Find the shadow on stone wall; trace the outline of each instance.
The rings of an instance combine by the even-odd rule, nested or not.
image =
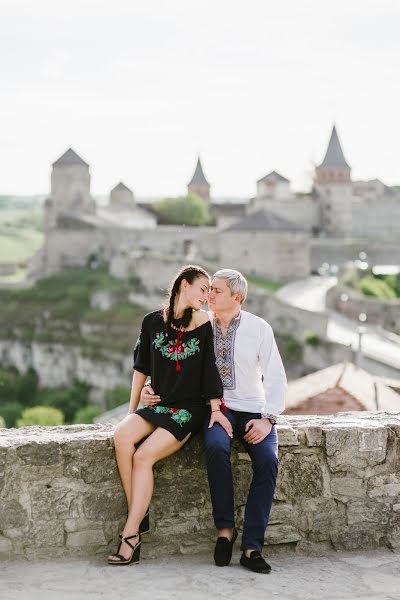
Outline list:
[[[280,473],[265,543],[274,547],[320,554],[326,549],[351,550],[386,546],[394,549],[400,547],[400,414],[372,413],[350,413],[332,417],[289,417],[278,426],[280,449]],[[33,558],[103,554],[116,549],[117,537],[125,518],[126,506],[115,463],[111,425],[84,425],[48,428],[0,429],[0,558],[21,557]],[[151,511],[151,533],[143,538],[142,558],[177,553],[211,552],[215,538],[201,436],[200,434],[177,454],[156,466],[155,490]],[[251,479],[251,464],[241,445],[235,441],[232,454],[235,474],[237,520],[241,528],[247,489]]]

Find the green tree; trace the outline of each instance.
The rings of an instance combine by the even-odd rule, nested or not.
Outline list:
[[[88,397],[90,386],[84,383],[76,381],[71,388],[47,389],[39,391],[37,398],[39,404],[45,406],[50,406],[58,409],[63,413],[66,423],[72,423],[75,415],[78,410],[88,405]]]
[[[159,224],[191,225],[193,226],[206,225],[211,223],[211,218],[209,212],[207,203],[196,195],[192,194],[188,194],[187,196],[175,198],[166,198],[155,203],[153,207],[158,219]]]
[[[49,426],[53,426],[62,425],[64,422],[64,416],[60,410],[52,407],[40,406],[37,406],[25,409],[22,414],[20,419],[17,420],[17,427],[32,426],[32,425]]]
[[[6,426],[6,424],[4,418],[0,416],[0,429],[3,428],[7,427]]]
[[[74,424],[89,424],[93,423],[94,419],[104,412],[96,406],[92,405],[89,405],[77,411],[74,420]]]
[[[121,385],[117,385],[111,390],[107,391],[105,398],[107,410],[110,410],[117,407],[121,405],[129,402],[130,398],[130,389],[126,387]]]
[[[38,390],[39,379],[37,373],[33,368],[29,368],[27,372],[19,377],[18,382],[18,399],[21,404],[25,406],[34,406],[36,403],[36,397]]]
[[[360,279],[358,286],[360,291],[365,295],[379,298],[384,299],[395,299],[396,297],[395,292],[386,281],[376,278],[372,275],[368,275]]]
[[[17,420],[21,415],[24,408],[20,403],[14,401],[6,402],[0,401],[0,415],[4,420],[6,424],[6,427],[10,428],[15,426]]]
[[[19,376],[18,371],[14,368],[9,368],[7,369],[0,369],[0,404],[3,399],[6,402],[17,401],[18,397],[18,392]]]

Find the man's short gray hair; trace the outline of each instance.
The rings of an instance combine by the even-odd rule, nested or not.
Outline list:
[[[227,285],[231,292],[231,294],[240,293],[242,297],[241,303],[243,303],[247,297],[248,285],[246,278],[238,271],[231,269],[222,269],[213,274],[213,278],[225,279]]]

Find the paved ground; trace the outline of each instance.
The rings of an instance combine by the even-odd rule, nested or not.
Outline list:
[[[326,277],[312,276],[306,279],[292,282],[279,289],[277,296],[287,303],[307,310],[324,312],[326,293],[337,281],[335,277]],[[400,349],[397,338],[392,341],[377,328],[367,324],[367,329],[362,339],[362,350],[364,355],[386,365],[394,369],[392,376],[396,377],[396,370],[400,368]],[[333,311],[330,311],[327,332],[328,339],[343,344],[352,346],[354,350],[358,349],[359,340],[358,329],[359,323]]]
[[[231,567],[218,568],[211,564],[208,556],[192,557],[184,556],[165,558],[158,560],[144,560],[138,565],[120,568],[108,567],[101,559],[28,562],[4,562],[0,570],[0,596],[2,600],[48,600],[119,599],[140,600],[209,600],[213,599],[264,600],[275,597],[280,600],[345,600],[349,599],[368,600],[400,600],[400,555],[383,549],[378,551],[350,553],[330,553],[320,557],[307,557],[294,554],[273,557],[269,560],[274,570],[268,575],[256,575],[238,565],[239,554],[235,554]]]

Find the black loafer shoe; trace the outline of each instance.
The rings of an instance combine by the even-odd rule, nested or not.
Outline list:
[[[253,571],[253,572],[267,574],[271,572],[271,566],[269,565],[258,551],[252,551],[248,558],[243,551],[242,555],[240,559],[240,564],[245,567]]]
[[[232,541],[225,537],[218,537],[217,540],[214,552],[214,561],[217,566],[228,566],[231,560],[234,542],[237,540],[238,533],[235,527],[233,531]]]

